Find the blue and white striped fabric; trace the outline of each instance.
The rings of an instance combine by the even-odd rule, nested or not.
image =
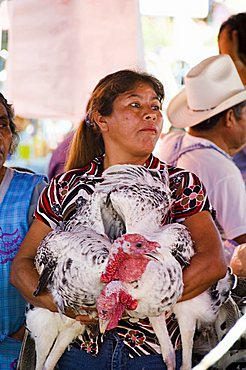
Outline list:
[[[26,303],[18,291],[10,284],[9,279],[11,264],[28,230],[29,226],[28,218],[29,210],[32,200],[33,192],[37,184],[44,181],[44,176],[31,174],[7,169],[4,179],[0,187],[0,370],[14,369],[15,360],[18,358],[21,342],[7,336],[16,332],[24,324],[25,316],[25,309]]]

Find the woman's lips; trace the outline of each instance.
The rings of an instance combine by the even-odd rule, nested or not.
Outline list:
[[[150,126],[146,127],[145,127],[140,130],[141,131],[149,131],[155,133],[157,133],[157,131],[156,127]]]

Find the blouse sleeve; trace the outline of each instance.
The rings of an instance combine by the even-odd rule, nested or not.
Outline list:
[[[33,217],[40,195],[45,187],[48,185],[47,181],[43,180],[37,184],[34,189],[33,192],[29,209],[28,214],[28,218],[29,228],[32,223],[34,219]]]
[[[57,226],[62,222],[62,218],[61,207],[62,198],[60,195],[58,183],[58,176],[52,179],[50,183],[43,191],[40,197],[38,202],[37,207],[34,213],[35,218],[36,218],[43,222],[53,229]]]
[[[172,218],[172,222],[181,222],[196,213],[206,210],[212,213],[213,217],[214,216],[212,208],[208,199],[207,193],[204,185],[195,174],[188,171],[182,169],[174,168],[173,172],[170,176],[170,186],[172,193],[173,203],[171,208]]]

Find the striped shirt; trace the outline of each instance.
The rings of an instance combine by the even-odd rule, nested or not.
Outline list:
[[[84,200],[88,198],[93,193],[96,182],[99,181],[103,171],[103,157],[93,159],[91,164],[79,169],[74,169],[59,175],[53,178],[49,186],[44,190],[40,199],[35,213],[35,217],[54,229],[58,226],[62,226],[64,222],[68,221],[80,206]],[[145,167],[159,170],[161,173],[167,169],[169,176],[171,195],[173,201],[170,209],[168,212],[163,224],[181,222],[196,213],[205,210],[210,210],[210,206],[204,186],[194,173],[168,165],[152,155],[151,154],[145,164]],[[161,353],[159,344],[156,336],[147,318],[136,322],[130,318],[120,320],[117,328],[113,330],[123,338],[125,344],[129,349],[132,357],[156,353]],[[99,336],[95,337],[86,333],[77,339],[77,343],[83,349],[92,354],[96,354],[100,345],[102,337]],[[167,312],[166,319],[166,323],[170,337],[175,349],[181,348],[180,334],[177,322],[173,314]],[[84,178],[88,179],[85,184]]]

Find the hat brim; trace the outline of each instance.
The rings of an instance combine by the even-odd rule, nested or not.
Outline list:
[[[195,111],[189,108],[188,106],[186,94],[186,87],[181,92],[176,95],[170,102],[167,109],[167,116],[170,122],[174,127],[178,128],[182,128],[191,127],[229,108],[246,100],[246,89],[237,93],[220,104],[214,108],[208,110],[200,111]]]

